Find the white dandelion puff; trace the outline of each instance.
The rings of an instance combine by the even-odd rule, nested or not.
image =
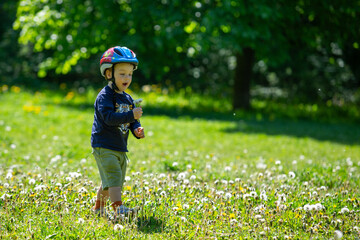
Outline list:
[[[307,212],[308,212],[312,209],[311,208],[309,204],[305,204],[307,205],[304,205],[303,209]]]
[[[256,198],[258,196],[256,192],[255,191],[251,191],[253,192],[250,192],[250,196],[254,198]]]
[[[12,172],[8,172],[5,178],[8,180],[12,178],[13,176]]]
[[[36,191],[41,191],[45,189],[47,187],[44,185],[38,185],[33,189]]]
[[[340,213],[342,214],[349,213],[349,209],[346,207],[345,207],[341,209]]]
[[[230,193],[226,193],[225,196],[226,199],[230,199],[232,196],[232,194]]]
[[[87,193],[88,191],[83,187],[81,188],[80,188],[78,192],[81,193]]]
[[[339,230],[335,230],[334,235],[335,239],[341,239],[343,237],[343,233]]]
[[[268,198],[265,192],[262,192],[260,195],[260,199],[264,201],[267,201],[268,199]]]
[[[289,177],[293,179],[294,177],[295,179],[295,173],[291,171],[290,173],[289,171]]]
[[[122,231],[124,228],[124,226],[120,224],[115,224],[114,227],[114,231]]]

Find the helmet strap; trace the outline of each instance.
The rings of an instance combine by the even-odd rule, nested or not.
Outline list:
[[[112,89],[116,91],[120,91],[118,87],[117,87],[115,83],[114,72],[114,64],[112,67],[112,77],[108,80],[111,81],[112,85]]]

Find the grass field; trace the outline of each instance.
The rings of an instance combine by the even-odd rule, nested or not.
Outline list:
[[[33,91],[0,85],[0,239],[244,239],[355,239],[360,237],[360,128],[357,109],[353,108],[346,112],[312,105],[306,106],[266,105],[268,102],[254,101],[255,110],[251,112],[231,111],[230,102],[196,95],[176,94],[165,94],[156,89],[131,94],[144,99],[142,123],[147,137],[141,140],[130,137],[128,177],[123,195],[125,204],[131,207],[137,206],[141,208],[136,218],[126,219],[114,225],[105,219],[95,217],[91,212],[96,190],[100,183],[96,165],[91,153],[90,138],[93,115],[93,104],[98,90],[89,89],[81,94],[62,87],[59,91],[45,90]]]

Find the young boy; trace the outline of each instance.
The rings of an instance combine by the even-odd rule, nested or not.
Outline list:
[[[124,91],[131,85],[133,71],[137,69],[138,61],[134,52],[127,48],[117,46],[107,50],[102,56],[100,62],[100,69],[101,73],[108,81],[108,85],[103,88],[99,93],[94,104],[95,111],[91,137],[91,145],[93,149],[93,154],[97,163],[102,183],[97,193],[97,198],[94,210],[96,214],[101,215],[105,214],[105,205],[109,196],[115,213],[115,217],[120,214],[130,214],[134,212],[134,209],[125,207],[122,203],[122,189],[125,177],[128,160],[126,152],[128,152],[127,145],[127,141],[130,130],[137,139],[145,138],[144,130],[141,126],[139,120],[143,112],[141,107],[135,107],[133,98]]]

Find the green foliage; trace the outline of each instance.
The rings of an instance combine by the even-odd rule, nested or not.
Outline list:
[[[248,1],[219,0],[193,1],[111,1],[77,1],[64,0],[58,1],[20,0],[17,10],[17,18],[13,26],[20,34],[19,41],[24,46],[22,50],[31,55],[31,50],[38,52],[25,69],[36,71],[39,77],[57,78],[52,71],[58,74],[76,73],[81,75],[69,75],[68,78],[85,78],[94,83],[100,76],[97,70],[99,57],[108,47],[116,45],[125,45],[137,52],[140,62],[141,84],[162,83],[178,88],[190,86],[195,90],[228,98],[238,93],[233,91],[234,79],[233,71],[237,67],[235,58],[245,47],[255,50],[256,62],[253,86],[277,87],[285,90],[294,101],[311,100],[358,102],[356,92],[359,87],[360,73],[357,66],[360,64],[359,29],[353,25],[359,17],[358,1],[319,1],[270,1],[266,0]],[[255,71],[259,64],[267,66],[265,70]],[[277,81],[268,80],[275,74]]]

